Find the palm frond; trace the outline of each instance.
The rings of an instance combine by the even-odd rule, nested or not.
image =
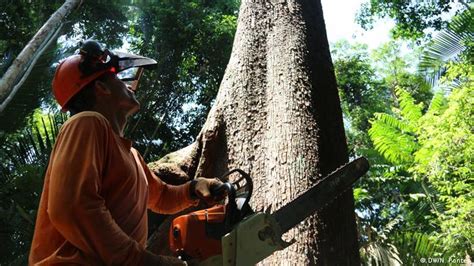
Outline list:
[[[67,118],[64,114],[60,114],[56,115],[49,115],[47,120],[41,118],[41,120],[36,123],[32,122],[31,129],[27,128],[16,137],[3,145],[2,149],[11,151],[8,162],[4,162],[4,166],[0,171],[0,176],[8,177],[15,177],[14,169],[21,169],[22,166],[30,164],[46,166],[47,160],[52,149],[60,127]]]
[[[398,251],[394,246],[389,243],[386,244],[378,242],[371,242],[365,247],[361,249],[361,256],[364,262],[365,261],[364,265],[401,265],[401,261],[398,255]]]
[[[454,17],[446,29],[438,33],[433,40],[424,51],[419,64],[419,71],[425,75],[433,86],[446,71],[445,63],[449,61],[457,61],[460,54],[464,52],[468,47],[474,43],[474,19],[473,12],[469,9]]]
[[[10,261],[9,265],[23,265],[27,259],[28,249],[31,244],[32,235],[34,230],[34,222],[36,215],[36,211],[43,184],[43,178],[49,155],[58,132],[57,130],[66,119],[66,116],[62,114],[46,117],[42,114],[39,115],[45,119],[29,119],[29,129],[14,133],[5,137],[5,141],[0,146],[0,151],[2,154],[2,161],[0,164],[0,198],[8,200],[0,203],[0,216],[5,217],[5,223],[0,222],[0,237],[2,241],[2,245],[8,246],[8,256],[18,258],[16,262]],[[49,124],[48,121],[55,121]]]
[[[450,29],[446,29],[438,34],[433,44],[428,47],[425,55],[427,59],[434,59],[432,58],[438,59],[443,62],[449,61],[459,54],[466,47],[462,43],[464,37]]]
[[[442,247],[437,240],[431,238],[428,234],[416,232],[405,232],[397,235],[394,239],[393,243],[396,247],[399,253],[399,256],[403,264],[410,265],[417,265],[425,259],[430,258],[439,258],[441,259],[444,253]]]
[[[474,13],[472,8],[466,10],[460,14],[454,17],[448,26],[451,30],[457,33],[463,37],[464,38],[471,38],[471,40],[474,36]]]

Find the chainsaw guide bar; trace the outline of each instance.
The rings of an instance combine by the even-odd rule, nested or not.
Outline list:
[[[360,157],[355,160],[344,165],[322,179],[311,188],[299,196],[276,211],[271,215],[279,225],[282,233],[286,232],[301,222],[312,214],[321,209],[331,202],[348,189],[351,188],[352,184],[368,171],[369,167],[368,161],[364,157]]]

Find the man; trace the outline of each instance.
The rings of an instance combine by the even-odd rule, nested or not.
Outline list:
[[[64,60],[57,68],[53,81],[53,91],[56,99],[64,110],[69,110],[73,115],[62,127],[51,155],[45,178],[29,260],[30,265],[72,264],[89,265],[185,265],[177,258],[156,255],[146,250],[147,230],[147,208],[160,213],[171,214],[197,204],[200,199],[211,202],[210,187],[219,185],[220,181],[215,179],[199,178],[180,186],[172,186],[164,183],[149,170],[139,153],[131,146],[132,142],[122,136],[128,117],[138,111],[139,105],[134,94],[141,72],[128,80],[132,85],[128,85],[117,75],[132,67],[145,67],[157,63],[153,59],[138,56],[123,54],[117,55],[101,49],[98,43],[89,40],[83,46],[79,55],[72,56]]]

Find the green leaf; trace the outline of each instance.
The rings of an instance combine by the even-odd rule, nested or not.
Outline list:
[[[361,201],[365,199],[369,198],[369,195],[367,190],[362,188],[355,188],[353,191],[355,201]]]
[[[422,193],[411,193],[410,192],[409,197],[415,200],[419,200],[418,199],[426,197],[426,195]]]
[[[400,104],[400,108],[402,117],[405,118],[412,127],[416,127],[416,125],[417,121],[421,118],[422,114],[422,104],[415,104],[415,100],[414,99],[408,92],[403,89],[398,87],[395,91],[396,94]]]
[[[417,144],[414,137],[405,133],[399,129],[401,123],[394,118],[387,115],[380,115],[379,119],[375,118],[371,123],[371,127],[368,132],[371,139],[374,144],[376,150],[390,162],[396,164],[405,164],[413,161],[413,153],[417,148]],[[386,123],[387,119],[391,122]]]
[[[446,100],[443,93],[441,92],[439,92],[435,94],[432,99],[428,110],[427,113],[431,115],[440,114],[445,110],[446,106]]]

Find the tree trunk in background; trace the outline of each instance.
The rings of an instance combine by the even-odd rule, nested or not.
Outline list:
[[[27,69],[31,69],[35,63],[37,58],[41,55],[41,51],[45,49],[50,40],[53,36],[65,17],[71,13],[73,9],[82,3],[82,0],[68,0],[54,13],[53,13],[46,23],[40,28],[27,45],[26,45],[1,78],[0,83],[0,112],[2,112],[13,98],[20,86],[16,86],[16,83],[19,78]]]
[[[254,195],[250,203],[256,211],[272,205],[272,212],[296,197],[312,185],[320,178],[348,161],[348,155],[336,82],[331,60],[320,1],[283,1],[244,0],[241,5],[237,29],[230,61],[227,67],[216,101],[196,142],[182,150],[167,156],[151,166],[161,176],[168,181],[175,180],[179,176],[183,181],[190,177],[203,176],[210,177],[222,175],[227,169],[240,168],[250,173],[254,180]],[[306,265],[311,264],[334,265],[360,264],[359,257],[352,191],[348,191],[324,210],[309,218],[285,235],[286,240],[295,238],[296,243],[266,259],[263,263],[267,265]]]

